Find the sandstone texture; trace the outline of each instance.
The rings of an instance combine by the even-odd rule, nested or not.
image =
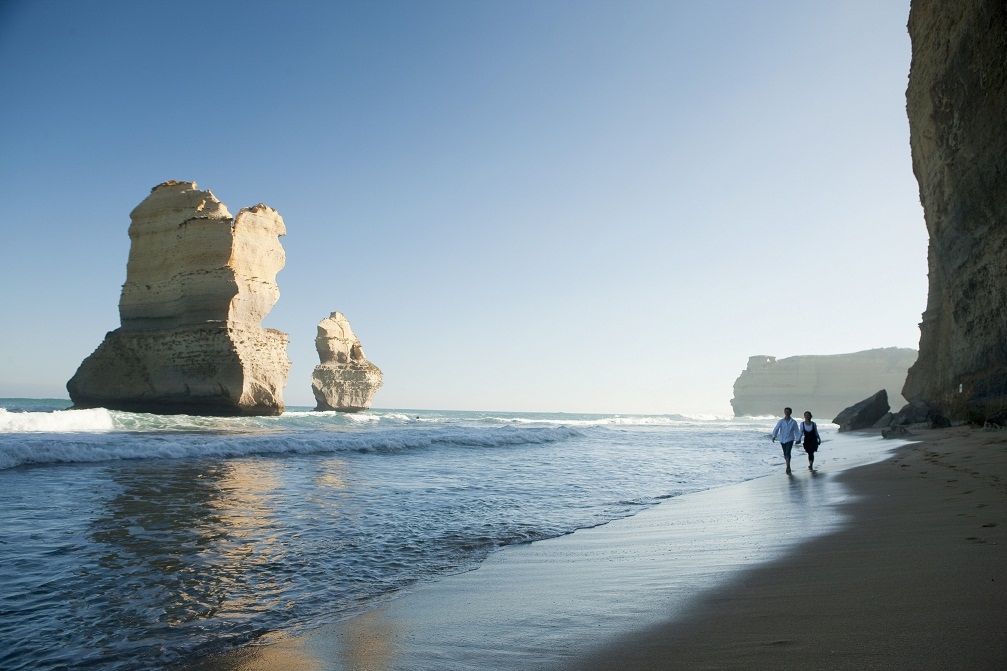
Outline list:
[[[838,426],[840,432],[874,427],[876,423],[888,414],[890,409],[886,390],[882,389],[875,394],[843,410],[831,421]]]
[[[918,183],[929,236],[929,295],[921,326],[920,354],[917,363],[911,368],[902,393],[907,399],[924,401],[935,413],[959,421],[1004,423],[1007,418],[1007,181],[1007,4],[1002,0],[913,0],[908,25],[913,47],[907,99],[913,167]]]
[[[95,352],[85,359],[66,387],[76,408],[98,407],[141,412],[217,415],[269,415],[283,412],[282,391],[290,369],[286,334],[260,326],[262,320],[280,297],[275,278],[286,259],[278,238],[286,233],[284,223],[278,212],[262,204],[240,210],[234,218],[212,192],[198,189],[194,182],[171,182],[158,185],[132,212],[129,233],[131,241],[126,277],[119,304],[121,327],[108,333]]]
[[[747,368],[741,374],[734,384],[734,397],[731,402],[735,416],[780,415],[784,407],[791,406],[798,417],[806,410],[820,418],[833,417],[847,407],[880,389],[886,389],[898,406],[905,402],[898,394],[905,382],[907,370],[916,358],[916,350],[904,348],[881,348],[846,354],[794,356],[778,360],[774,357],[762,355],[750,357]]]
[[[317,325],[316,348],[321,362],[312,373],[312,390],[317,403],[316,410],[334,410],[346,412],[360,411],[369,408],[375,392],[382,386],[383,375],[380,369],[365,358],[360,342],[354,334],[346,317],[341,312],[334,312]]]

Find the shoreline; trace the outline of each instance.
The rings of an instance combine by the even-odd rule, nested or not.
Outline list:
[[[225,671],[447,669],[563,669],[583,671],[614,669],[1003,668],[1007,638],[1004,520],[1007,434],[952,429],[926,434],[919,443],[897,443],[855,431],[827,443],[816,475],[797,468],[791,479],[781,474],[671,499],[638,515],[559,538],[504,549],[475,570],[414,589],[359,616],[269,645],[249,646],[201,661],[190,669]],[[993,441],[993,449],[978,450],[977,441]],[[988,576],[982,584],[968,582],[971,575]],[[971,523],[971,541],[958,538]],[[946,655],[930,650],[940,640]],[[924,567],[914,566],[917,557],[927,557]]]
[[[738,583],[709,594],[685,619],[671,620],[592,651],[566,668],[581,671],[673,669],[864,669],[1003,670],[1007,666],[1007,433],[958,427],[919,432],[914,442],[899,447],[891,459],[851,470],[838,476],[857,495],[842,506],[853,516],[854,523],[813,541],[792,556],[746,573]]]

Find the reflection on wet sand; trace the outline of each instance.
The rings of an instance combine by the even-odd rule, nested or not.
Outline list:
[[[283,640],[268,646],[254,646],[206,659],[195,665],[185,667],[185,671],[321,671],[335,669],[351,671],[391,671],[395,666],[395,643],[401,634],[383,610],[376,610],[347,620],[317,636]]]
[[[314,632],[258,649],[254,654],[226,655],[199,671],[390,671],[394,670],[427,671],[463,670],[510,671],[516,668],[563,668],[573,650],[581,652],[662,619],[685,616],[703,593],[743,574],[744,569],[775,559],[806,539],[838,527],[843,515],[834,505],[845,497],[844,490],[831,476],[805,472],[790,478],[780,475],[677,498],[632,517],[544,542],[514,547],[490,557],[475,571],[455,575],[392,600],[363,615],[323,627]]]
[[[394,643],[397,633],[393,623],[386,618],[383,611],[373,611],[347,621],[344,625],[335,631],[330,643],[343,661],[344,668],[359,671],[386,671],[392,668],[391,663],[394,657]],[[317,651],[330,658],[336,655],[325,655],[323,651]]]

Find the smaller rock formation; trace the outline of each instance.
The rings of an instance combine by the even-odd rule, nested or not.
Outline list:
[[[889,412],[890,408],[886,390],[882,389],[872,396],[845,409],[833,419],[833,423],[839,426],[840,432],[873,427],[883,417]]]
[[[912,437],[914,434],[908,430],[905,426],[899,425],[895,426],[891,426],[882,430],[882,435],[884,439],[896,439]]]
[[[884,438],[899,438],[913,435],[910,430],[921,429],[946,428],[952,424],[950,419],[937,413],[923,401],[917,400],[905,405],[899,412],[889,415],[890,419],[882,433]]]
[[[894,414],[891,424],[896,426],[925,425],[936,416],[925,402],[916,400],[906,404],[898,413]]]
[[[383,375],[380,369],[366,359],[360,342],[354,334],[346,317],[341,312],[334,312],[318,324],[316,347],[320,361],[312,375],[312,390],[317,403],[316,410],[333,410],[347,412],[361,411],[368,408],[375,393],[382,385]]]

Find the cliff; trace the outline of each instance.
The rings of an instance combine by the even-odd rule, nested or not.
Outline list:
[[[731,402],[735,415],[780,415],[785,406],[792,407],[797,416],[807,410],[823,420],[834,417],[846,408],[884,388],[899,408],[905,401],[897,394],[904,384],[907,371],[916,358],[916,350],[901,348],[884,348],[845,354],[795,356],[778,360],[770,356],[753,356],[734,384],[734,397]]]
[[[120,327],[108,333],[95,352],[85,359],[66,386],[76,408],[100,407],[141,412],[223,415],[279,414],[284,408],[282,392],[291,365],[286,355],[287,335],[260,325],[280,295],[274,278],[286,261],[278,238],[286,233],[283,220],[276,211],[262,204],[240,210],[235,218],[211,192],[197,189],[195,182],[171,182],[160,184],[132,211],[129,235],[131,240],[126,279],[119,302]]]
[[[321,362],[312,373],[312,391],[317,402],[316,410],[333,410],[352,412],[368,408],[375,393],[382,384],[383,374],[379,368],[366,359],[360,342],[354,334],[346,317],[341,312],[334,312],[317,325],[316,348]]]
[[[923,401],[935,412],[956,420],[1004,422],[1007,417],[1007,267],[1007,4],[1002,0],[913,0],[908,25],[913,48],[907,99],[913,169],[918,182],[929,236],[929,289],[927,307],[922,319],[919,360],[910,370],[902,393],[907,399]]]

